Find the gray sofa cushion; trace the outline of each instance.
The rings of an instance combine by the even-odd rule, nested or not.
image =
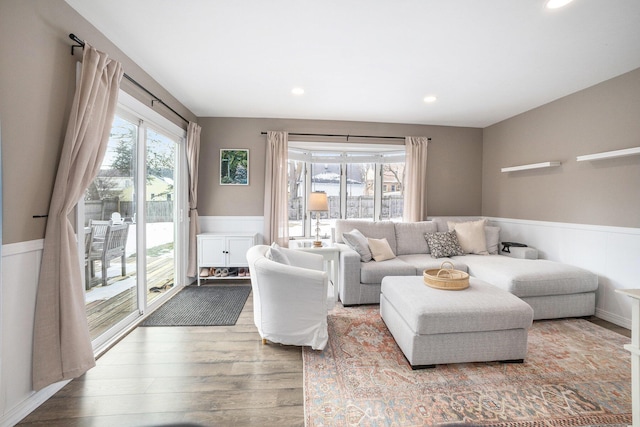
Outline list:
[[[586,270],[566,264],[545,260],[518,259],[500,255],[465,255],[453,257],[454,260],[465,263],[469,268],[469,274],[510,292],[519,297],[527,297],[571,294],[595,291],[598,287],[598,276]]]
[[[488,254],[499,254],[499,247],[500,239],[499,235],[500,231],[500,227],[494,226],[490,226],[486,225],[485,228],[485,236]]]
[[[406,255],[402,255],[398,256],[399,259],[414,267],[416,270],[416,275],[422,276],[424,270],[429,269],[437,269],[441,268],[443,262],[448,261],[454,263],[454,269],[467,272],[468,268],[465,264],[459,261],[455,261],[448,258],[434,258],[428,254],[410,254]]]
[[[397,247],[394,223],[390,221],[383,221],[375,222],[364,220],[337,219],[335,225],[335,234],[336,242],[343,243],[343,233],[348,232],[354,229],[358,229],[365,237],[379,239],[386,238],[393,252],[397,254]]]
[[[428,245],[424,236],[427,233],[437,232],[437,225],[432,221],[421,221],[423,222],[403,223],[395,223],[395,231],[397,246],[396,255],[419,254],[426,254],[430,253]]]
[[[416,270],[414,266],[408,264],[397,258],[396,258],[379,262],[361,263],[360,282],[366,284],[380,284],[385,276],[416,276]]]
[[[444,232],[449,231],[448,221],[455,222],[465,222],[478,220],[483,218],[479,217],[472,216],[468,217],[460,216],[444,216],[442,217],[436,217],[431,220],[436,224],[439,232]]]

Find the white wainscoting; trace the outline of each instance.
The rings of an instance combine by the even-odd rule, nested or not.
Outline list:
[[[491,222],[501,227],[501,240],[524,243],[539,250],[539,257],[572,265],[589,270],[599,275],[599,286],[596,302],[596,316],[626,328],[631,328],[631,303],[630,299],[615,292],[616,289],[627,289],[640,288],[640,228],[631,228],[548,222],[488,217]]]
[[[1,334],[2,344],[0,348],[2,352],[0,371],[0,426],[13,426],[68,383],[61,382],[50,386],[38,392],[34,392],[31,387],[31,369],[33,328],[36,294],[43,247],[43,239],[31,241],[2,245],[2,265],[1,298],[2,309]]]

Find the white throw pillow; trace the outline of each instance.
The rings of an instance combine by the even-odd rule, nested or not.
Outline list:
[[[357,252],[360,256],[362,262],[368,262],[372,260],[372,256],[367,239],[359,230],[355,229],[347,233],[343,233],[343,239],[347,245]]]
[[[376,239],[368,238],[367,240],[373,259],[377,262],[392,259],[396,257],[391,248],[386,238]]]
[[[267,252],[266,257],[271,260],[286,265],[290,265],[290,261],[289,259],[278,244],[274,242],[270,248]]]
[[[464,222],[448,222],[449,231],[455,231],[460,245],[464,253],[488,255],[485,233],[486,219],[481,219],[483,220]]]

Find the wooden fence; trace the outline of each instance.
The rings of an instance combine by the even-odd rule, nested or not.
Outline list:
[[[353,197],[347,197],[347,218],[360,218],[369,219],[373,218],[374,212],[374,201],[373,196],[355,196]],[[403,214],[403,196],[383,196],[381,219],[401,218]],[[306,211],[302,196],[289,201],[289,221],[298,221],[303,219]],[[320,219],[337,219],[341,218],[340,200],[339,196],[328,196],[329,212],[320,214]]]
[[[89,220],[110,220],[113,212],[119,212],[122,217],[129,221],[133,221],[135,209],[135,203],[130,201],[121,201],[117,199],[107,199],[99,201],[85,201],[85,225],[88,225]],[[173,222],[174,218],[174,203],[172,199],[168,201],[146,201],[146,207],[147,223],[166,222]]]

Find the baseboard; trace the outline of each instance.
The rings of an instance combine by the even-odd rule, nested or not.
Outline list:
[[[595,316],[599,318],[615,324],[625,328],[631,330],[632,324],[631,320],[610,312],[597,308],[596,309]]]
[[[11,427],[17,424],[59,391],[72,380],[66,380],[48,386],[41,390],[32,394],[20,403],[12,408],[0,418],[0,427]]]

